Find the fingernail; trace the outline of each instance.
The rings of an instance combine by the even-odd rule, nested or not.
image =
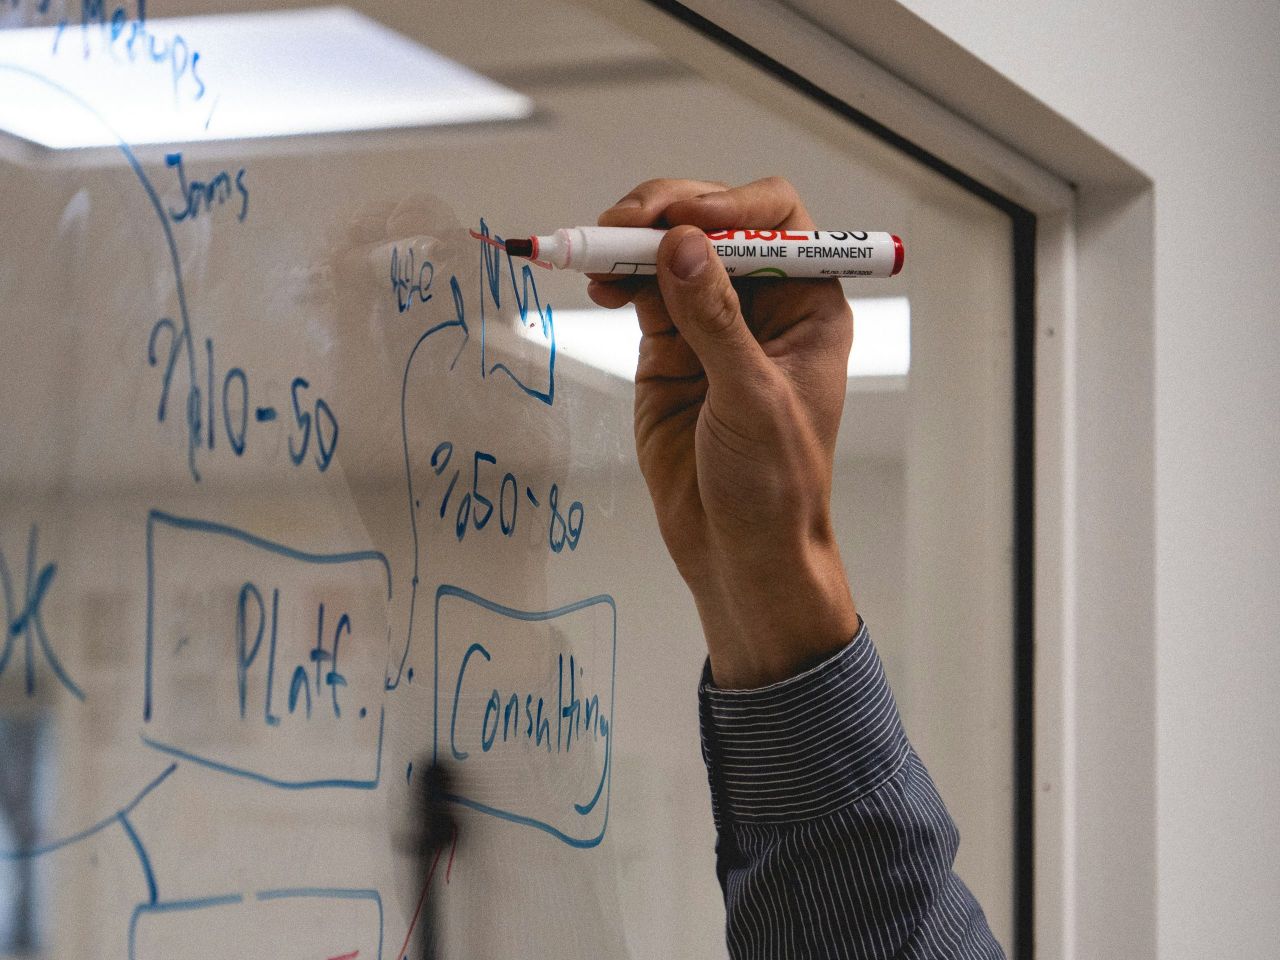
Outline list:
[[[624,197],[613,205],[614,208],[636,208],[642,206],[642,203],[640,199],[633,197]]]
[[[708,258],[708,244],[704,236],[692,233],[682,240],[670,262],[671,270],[679,279],[688,280],[694,277],[706,265]]]

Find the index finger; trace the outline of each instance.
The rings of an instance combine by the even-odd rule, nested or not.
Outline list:
[[[601,213],[598,219],[599,226],[652,226],[660,220],[664,211],[676,202],[709,193],[729,190],[726,184],[714,181],[679,179],[653,179],[640,183],[610,208]]]
[[[813,230],[815,226],[793,185],[782,177],[768,177],[734,188],[675,199],[661,214],[671,224],[691,224],[706,230],[734,228]]]

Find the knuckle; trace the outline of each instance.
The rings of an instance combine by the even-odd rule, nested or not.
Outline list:
[[[778,175],[774,175],[761,179],[760,184],[770,190],[786,196],[793,199],[798,199],[798,194],[793,184],[786,178]]]
[[[657,199],[661,197],[667,181],[658,179],[650,179],[637,184],[615,202],[606,212],[615,210],[620,205],[633,200],[643,208],[651,207]]]
[[[635,186],[624,198],[629,197],[644,199],[659,191],[668,182],[664,179],[660,178],[652,178],[643,181]]]
[[[627,196],[636,197],[646,201],[651,201],[665,196],[676,195],[689,189],[693,181],[676,178],[650,178],[637,185]]]

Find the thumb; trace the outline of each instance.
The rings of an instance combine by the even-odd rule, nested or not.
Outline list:
[[[751,384],[767,372],[768,362],[765,354],[744,320],[738,297],[722,264],[703,231],[691,226],[680,226],[667,231],[658,251],[658,283],[666,309],[673,323],[697,356],[707,374],[709,384],[728,401],[739,395],[750,401]]]

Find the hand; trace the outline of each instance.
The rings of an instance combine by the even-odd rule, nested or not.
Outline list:
[[[613,308],[634,302],[642,334],[636,378],[634,425],[638,456],[667,548],[693,595],[701,618],[716,684],[725,688],[752,688],[789,677],[845,645],[857,630],[857,617],[832,531],[829,510],[834,451],[844,396],[853,320],[838,280],[730,280],[703,231],[722,228],[815,229],[791,184],[774,177],[736,188],[704,181],[654,180],[641,184],[598,218],[604,226],[671,226],[659,249],[657,278],[593,279],[587,292],[598,305]]]

